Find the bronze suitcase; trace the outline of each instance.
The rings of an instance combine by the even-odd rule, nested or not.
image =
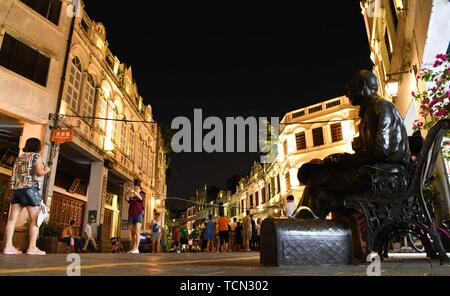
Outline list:
[[[266,266],[316,265],[337,265],[352,264],[352,243],[351,230],[346,226],[337,222],[328,220],[314,219],[270,218],[263,221],[261,226],[260,247],[260,263]]]

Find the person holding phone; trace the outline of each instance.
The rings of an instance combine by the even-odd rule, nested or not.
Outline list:
[[[128,214],[129,218],[128,221],[130,226],[131,236],[131,245],[132,249],[127,253],[138,254],[139,252],[140,234],[142,223],[143,216],[142,218],[144,200],[141,194],[141,190],[139,184],[135,182],[134,186],[129,186],[129,191],[124,200],[129,203],[129,207]]]

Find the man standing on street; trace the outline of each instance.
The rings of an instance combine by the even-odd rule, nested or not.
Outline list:
[[[90,219],[89,220],[85,227],[84,231],[85,237],[85,241],[83,249],[84,252],[86,252],[90,241],[96,251],[98,248],[95,240],[92,234],[92,228],[91,226],[94,220]]]
[[[250,216],[250,211],[248,210],[246,210],[246,215],[243,220],[243,243],[244,251],[246,252],[250,252],[250,242],[252,238],[252,224],[251,222],[252,220]]]

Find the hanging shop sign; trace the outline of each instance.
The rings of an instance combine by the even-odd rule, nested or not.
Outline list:
[[[73,131],[71,130],[63,130],[57,129],[59,130],[53,130],[52,135],[51,141],[53,142],[60,143],[60,144],[73,141]]]

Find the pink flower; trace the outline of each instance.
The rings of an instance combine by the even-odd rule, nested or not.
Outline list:
[[[436,68],[440,66],[444,63],[442,60],[438,60],[434,63],[433,67]]]
[[[412,96],[414,97],[418,96],[417,95],[415,91],[412,91]]]
[[[436,98],[434,99],[430,102],[429,107],[431,109],[437,104],[439,100]]]
[[[438,54],[436,57],[436,59],[444,61],[444,62],[448,60],[448,58],[447,54]]]
[[[450,99],[450,90],[449,90],[445,92],[444,97]]]

